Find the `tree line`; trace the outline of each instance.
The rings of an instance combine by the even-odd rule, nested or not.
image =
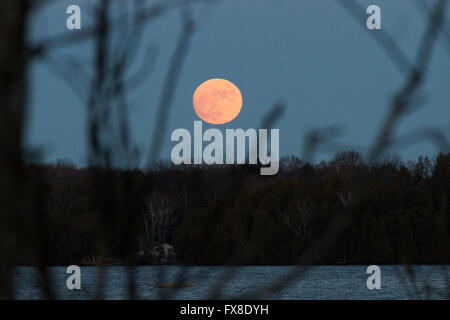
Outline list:
[[[280,159],[280,172],[275,176],[260,176],[258,165],[178,166],[162,162],[148,170],[107,169],[98,167],[78,168],[69,160],[60,160],[55,164],[28,164],[27,169],[30,174],[34,197],[40,196],[40,209],[45,223],[46,265],[127,263],[138,264],[161,263],[162,243],[173,245],[175,254],[170,263],[219,265],[228,264],[296,264],[308,263],[304,256],[313,252],[315,256],[314,264],[339,264],[450,263],[450,210],[449,206],[450,186],[450,154],[439,153],[434,159],[423,157],[405,163],[394,157],[375,163],[367,164],[359,153],[352,151],[338,152],[332,160],[312,165],[293,156]],[[332,231],[333,221],[351,217],[343,230],[325,247],[317,245],[322,237]],[[15,264],[29,265],[34,263],[35,252],[25,249],[16,258]],[[25,223],[21,228],[27,242],[40,235]],[[32,210],[36,210],[35,200],[31,201],[29,206],[25,200],[21,213],[25,216]]]

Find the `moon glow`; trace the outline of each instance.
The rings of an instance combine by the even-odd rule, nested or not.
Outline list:
[[[240,112],[243,102],[241,93],[237,86],[228,80],[215,78],[205,81],[195,90],[193,97],[193,104],[196,114],[204,121],[211,124],[223,124],[232,121]]]

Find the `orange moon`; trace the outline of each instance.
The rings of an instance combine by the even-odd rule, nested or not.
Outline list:
[[[223,124],[232,121],[241,111],[243,101],[241,93],[237,86],[228,80],[215,78],[205,81],[195,90],[193,97],[193,104],[196,114],[204,121],[211,124]]]

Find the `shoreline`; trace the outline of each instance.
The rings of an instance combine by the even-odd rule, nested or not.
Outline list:
[[[307,268],[310,267],[331,266],[335,267],[340,266],[367,266],[371,265],[386,266],[450,266],[450,263],[416,263],[406,264],[384,263],[375,263],[370,263],[346,264],[323,264],[305,265],[283,264],[260,264],[226,265],[200,265],[178,264],[139,264],[135,265],[117,264],[94,265],[76,264],[71,264],[81,267],[126,267],[170,267],[177,266],[184,267],[215,267],[228,268],[251,267],[303,267]],[[12,267],[18,267],[37,268],[40,266],[34,265],[15,265]],[[59,267],[66,267],[70,265],[69,263],[68,265],[51,265],[45,266],[46,268]]]

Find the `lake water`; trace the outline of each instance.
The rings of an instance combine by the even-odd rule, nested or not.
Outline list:
[[[133,273],[136,280],[138,299],[154,299],[167,298],[171,299],[246,298],[293,299],[446,299],[450,290],[450,266],[413,266],[414,280],[403,266],[381,265],[381,290],[368,290],[366,283],[369,276],[366,272],[367,266],[359,265],[355,266],[317,266],[305,268],[288,266],[205,267],[191,266],[137,266]],[[92,299],[95,295],[96,282],[100,272],[98,267],[81,267],[81,290],[67,290],[66,281],[69,276],[66,272],[66,267],[50,267],[48,270],[55,293],[59,299]],[[42,299],[42,293],[38,285],[39,274],[34,267],[16,267],[15,272],[15,298],[20,299]],[[128,277],[127,268],[122,266],[110,266],[105,268],[104,278],[105,282],[104,299],[128,299]],[[171,282],[194,284],[192,287],[180,288],[155,288],[155,285]],[[274,293],[270,294],[269,286],[278,285]]]

